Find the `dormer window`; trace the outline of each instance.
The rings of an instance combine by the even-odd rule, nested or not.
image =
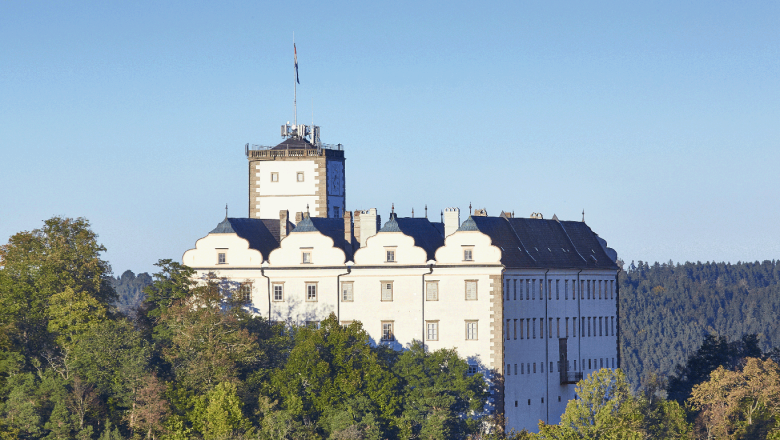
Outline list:
[[[391,262],[396,262],[395,257],[395,250],[386,250],[386,262],[390,263]]]
[[[311,264],[312,262],[311,251],[303,251],[302,254],[302,263],[305,264]]]
[[[224,252],[218,252],[218,263],[216,264],[226,264],[226,253]]]
[[[473,248],[469,247],[463,249],[463,261],[473,261]]]

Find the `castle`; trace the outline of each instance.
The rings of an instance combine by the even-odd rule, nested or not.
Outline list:
[[[283,142],[273,147],[245,146],[249,169],[249,218],[226,218],[182,256],[184,264],[195,269],[199,277],[212,273],[241,284],[240,292],[248,298],[251,311],[272,321],[316,325],[333,312],[343,325],[360,320],[375,344],[386,344],[400,350],[414,340],[423,340],[428,349],[453,348],[470,363],[470,373],[483,372],[492,390],[487,410],[504,414],[507,429],[536,431],[538,422],[558,423],[568,400],[576,398],[574,385],[584,376],[600,368],[619,368],[619,296],[617,254],[583,222],[543,218],[539,213],[523,219],[505,211],[493,218],[478,208],[461,223],[459,208],[447,208],[436,222],[424,217],[400,217],[393,211],[383,224],[377,209],[347,211],[344,147],[321,143],[319,126],[282,125]]]

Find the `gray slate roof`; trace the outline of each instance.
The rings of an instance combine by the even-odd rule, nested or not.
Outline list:
[[[334,246],[344,250],[346,255],[347,261],[351,260],[353,252],[350,244],[345,240],[344,223],[344,218],[323,218],[306,216],[302,219],[291,233],[308,232],[319,232],[331,238],[334,242]]]
[[[234,233],[248,241],[250,248],[260,251],[264,259],[267,259],[271,251],[279,247],[279,220],[273,220],[253,219],[245,218],[226,218],[209,234],[222,233]]]
[[[396,214],[391,214],[390,218],[378,232],[401,232],[413,238],[416,246],[420,247],[426,251],[428,260],[435,260],[435,251],[444,244],[443,229],[443,225],[430,222],[427,218],[398,218]]]
[[[273,150],[292,149],[310,149],[317,148],[305,139],[289,137],[282,142],[276,146],[272,148]]]

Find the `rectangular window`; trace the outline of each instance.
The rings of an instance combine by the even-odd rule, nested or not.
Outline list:
[[[568,300],[569,298],[569,294],[568,290],[569,286],[568,280],[566,280],[565,279],[564,284],[565,300]]]
[[[549,368],[548,372],[552,373],[554,372],[554,368],[553,363],[554,362],[550,361]]]
[[[577,337],[577,318],[575,317],[573,317],[572,329],[573,331],[573,337]]]
[[[589,279],[587,282],[587,299],[591,299],[591,283]]]
[[[614,336],[615,336],[614,323],[614,316],[612,316],[611,318],[610,316],[611,324],[611,335]]]
[[[548,280],[547,289],[547,298],[548,300],[552,300],[552,280]]]
[[[238,299],[237,297],[238,302],[242,304],[246,304],[251,303],[252,283],[247,281],[246,283],[242,283],[238,291]]]
[[[561,337],[560,326],[560,318],[556,318],[556,326],[557,330],[556,334],[557,336],[555,337],[559,338]]]
[[[511,375],[511,366],[508,362],[506,365],[506,373],[507,371],[506,376]]]
[[[577,367],[576,360],[574,360],[574,371],[577,371]]]
[[[530,328],[530,324],[531,320],[530,319],[526,319],[526,338],[529,339],[530,339],[531,331],[529,330]]]
[[[536,279],[532,280],[532,285],[531,283],[532,291],[532,299],[535,300],[536,296]]]
[[[354,298],[353,297],[353,282],[342,282],[342,301],[345,302],[352,302]]]
[[[284,300],[283,289],[284,284],[278,283],[280,284],[274,284],[273,287],[273,300],[276,301],[282,301]]]
[[[602,299],[602,280],[599,280],[598,283],[598,291],[599,299]]]
[[[271,175],[271,182],[278,182],[278,173],[276,172],[272,172]]]
[[[386,262],[395,262],[395,251],[393,250],[387,250],[386,253]]]
[[[469,340],[477,340],[478,338],[478,325],[477,321],[466,321],[466,339]]]
[[[514,282],[513,286],[514,286],[513,290],[514,300],[517,300],[517,279],[513,279]],[[521,295],[521,301],[522,299],[522,293]]]
[[[473,249],[467,248],[468,249],[464,249],[464,255],[463,260],[466,261],[473,261]]]
[[[511,333],[510,330],[511,319],[507,319],[506,322],[506,340],[510,340]]]
[[[592,369],[593,368],[592,365],[591,361],[593,360],[589,359],[588,360],[588,369]]]
[[[559,290],[559,281],[561,280],[554,280],[556,281],[555,286],[555,288],[556,298],[554,299],[558,300],[560,299]]]
[[[585,282],[586,281],[582,280],[580,282],[580,299],[582,300],[586,299],[584,298],[585,286]]]
[[[565,337],[569,338],[569,319],[567,316],[565,319]]]
[[[530,280],[526,279],[525,288],[525,294],[526,300],[529,300],[530,290]]]
[[[576,300],[577,299],[576,294],[576,281],[574,280],[572,280],[572,300]]]
[[[226,264],[226,253],[222,252],[218,253],[218,264]]]
[[[610,293],[611,299],[614,299],[615,290],[614,289],[614,280],[610,281]]]
[[[394,321],[381,321],[382,331],[382,341],[390,341],[394,340]]]
[[[348,321],[342,321],[339,323],[343,326],[348,326],[352,324],[354,322],[350,320],[346,320]]]
[[[517,375],[518,373],[518,371],[517,364],[514,364],[514,374]]]
[[[545,363],[544,362],[540,362],[540,372],[542,373],[546,372],[544,370]]]
[[[602,328],[603,321],[603,317],[599,317],[599,336],[603,336],[603,326]]]
[[[523,333],[524,327],[524,319],[520,319],[520,338],[521,340],[524,339],[524,331]]]
[[[533,331],[533,339],[536,339],[536,318],[533,318],[533,323],[532,327]]]
[[[316,302],[317,300],[317,284],[315,283],[306,283],[306,301],[311,302]]]
[[[438,326],[439,322],[437,321],[428,321],[426,322],[427,334],[427,340],[431,340],[434,341],[438,340]]]
[[[393,301],[393,281],[381,281],[381,301]]]
[[[533,363],[533,373],[536,373],[536,363]]]
[[[438,288],[438,281],[426,281],[426,301],[439,301]]]
[[[548,338],[552,338],[553,336],[553,318],[549,318],[548,334]]]
[[[302,172],[297,172],[297,182],[303,182],[304,180],[304,173]]]
[[[540,328],[540,339],[543,339],[544,337],[544,318],[540,318],[539,320]]]
[[[467,374],[469,375],[473,375],[476,374],[478,369],[476,365],[470,364],[468,366],[468,370]]]
[[[519,364],[521,365],[521,374],[525,374],[525,364],[523,363]]]
[[[312,264],[311,251],[303,251],[302,254],[302,263],[305,264]]]
[[[465,300],[477,300],[477,280],[467,280],[465,283]]]
[[[612,367],[613,369],[616,368],[615,363],[615,358],[612,358]]]
[[[588,322],[587,327],[588,325],[588,329],[587,333],[589,338],[591,335],[591,317],[588,317]]]
[[[514,319],[513,322],[513,328],[514,338],[516,341],[517,337],[517,319]]]
[[[319,329],[319,321],[313,320],[311,321],[305,321],[305,326],[309,328],[315,329]]]
[[[599,366],[600,368],[604,368],[604,361],[603,363],[604,358],[600,358],[599,361]]]

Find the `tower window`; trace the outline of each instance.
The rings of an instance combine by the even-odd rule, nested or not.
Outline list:
[[[429,321],[426,323],[427,331],[427,340],[431,340],[434,341],[438,340],[438,321]]]
[[[342,301],[345,302],[349,302],[353,301],[353,282],[343,282],[342,285]]]
[[[276,172],[272,172],[271,175],[271,182],[278,182],[279,180],[278,173]]]
[[[465,295],[465,299],[468,300],[477,300],[477,281],[475,280],[467,280],[465,283],[466,290]]]
[[[333,211],[334,213],[334,218],[340,218],[340,207],[336,206]]]
[[[252,284],[251,282],[246,282],[241,285],[238,292],[238,299],[240,303],[246,304],[251,302]]]
[[[390,281],[381,281],[381,301],[393,301],[393,283]]]
[[[466,321],[466,339],[469,340],[477,340],[478,338],[478,332],[477,321]]]
[[[297,182],[304,182],[304,173],[302,172],[297,172]]]
[[[393,321],[383,321],[382,324],[382,340],[385,341],[390,341],[394,340],[394,333],[393,329],[394,323]]]
[[[426,281],[426,301],[438,301],[438,281]]]

